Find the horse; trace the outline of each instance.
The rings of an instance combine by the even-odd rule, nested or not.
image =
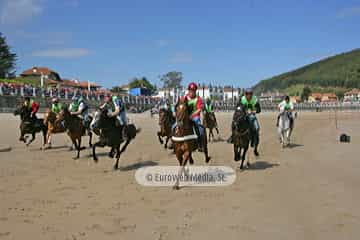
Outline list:
[[[194,132],[194,123],[190,120],[191,110],[188,106],[187,99],[183,98],[178,101],[176,108],[176,125],[173,137],[172,137],[175,147],[175,153],[180,167],[177,180],[173,188],[177,190],[180,189],[179,184],[179,180],[182,172],[185,172],[185,167],[187,163],[193,164],[192,152],[198,149],[198,136]],[[200,140],[204,149],[205,162],[208,164],[211,158],[208,154],[207,143],[206,130]]]
[[[51,143],[52,136],[53,134],[64,133],[66,130],[65,126],[59,121],[57,121],[57,114],[50,109],[47,109],[46,114],[45,112],[44,123],[48,126],[47,137],[46,135],[47,140],[48,148],[52,148]]]
[[[137,133],[141,130],[136,128],[134,124],[129,124],[122,126],[117,126],[116,121],[118,120],[113,117],[108,117],[108,108],[102,108],[97,111],[94,116],[94,119],[91,125],[92,128],[99,129],[100,133],[100,140],[92,146],[93,160],[98,163],[98,159],[96,155],[96,147],[103,147],[108,146],[112,148],[109,153],[109,157],[114,158],[114,153],[116,150],[116,162],[113,168],[115,170],[117,170],[119,166],[119,161],[121,154],[125,151],[127,147],[133,139],[135,139]],[[125,142],[120,151],[120,146],[125,140]]]
[[[290,139],[293,128],[293,124],[290,122],[294,120],[291,119],[291,112],[284,109],[280,109],[279,119],[278,130],[279,137],[280,143],[282,146],[283,147],[289,146],[290,144]]]
[[[162,109],[159,112],[159,119],[160,131],[157,132],[157,134],[160,144],[163,144],[164,142],[162,138],[165,137],[166,137],[165,143],[164,147],[167,148],[168,141],[171,139],[172,133],[172,125],[173,125],[175,121],[170,110]]]
[[[246,154],[248,150],[251,137],[249,121],[248,121],[246,112],[243,106],[241,104],[237,106],[233,116],[232,125],[232,138],[234,154],[234,160],[238,162],[241,158],[241,162],[240,169],[243,169],[243,165],[246,158]],[[248,161],[247,160],[247,164],[248,168],[250,166],[250,162]],[[241,154],[242,151],[242,156]]]
[[[60,125],[62,121],[64,125],[67,130],[67,133],[71,140],[77,151],[77,156],[73,158],[77,160],[80,156],[80,151],[85,148],[81,148],[81,140],[83,135],[85,135],[86,129],[86,128],[83,123],[83,119],[82,119],[77,116],[73,115],[69,112],[68,108],[63,108],[60,112],[56,121],[60,123]]]
[[[22,141],[28,146],[35,140],[35,136],[37,132],[42,132],[43,134],[43,146],[46,144],[47,126],[44,124],[43,119],[35,119],[35,122],[31,117],[31,110],[24,106],[22,106],[14,111],[14,116],[20,115],[21,122],[20,127],[20,136],[19,141]],[[32,138],[27,143],[27,134],[31,134]]]
[[[211,136],[214,141],[214,139],[213,129],[215,128],[216,131],[219,136],[219,132],[216,119],[215,114],[214,112],[209,112],[205,111],[203,117],[203,122],[204,128],[208,128],[209,130],[209,134],[208,139],[209,143],[211,140]]]

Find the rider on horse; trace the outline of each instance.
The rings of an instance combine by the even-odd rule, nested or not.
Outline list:
[[[113,118],[111,117],[116,117],[117,120],[116,123],[117,126],[122,126],[127,125],[127,121],[125,104],[122,101],[122,100],[115,95],[110,95],[105,96],[104,101],[105,99],[105,104],[100,108],[102,108],[106,106],[109,106],[111,110],[111,113],[109,110],[108,117]]]
[[[214,113],[214,110],[213,104],[211,98],[208,97],[208,99],[207,97],[205,103],[204,108],[205,112],[210,113]],[[217,122],[215,116],[215,114],[214,114],[215,122]]]
[[[63,106],[62,105],[59,101],[60,100],[56,97],[52,99],[51,111],[57,114],[59,114],[62,109]]]
[[[281,102],[279,103],[278,108],[280,112],[282,109],[291,113],[294,109],[294,105],[293,104],[290,100],[289,96],[285,96],[285,99]],[[292,114],[289,115],[290,119],[290,125],[292,128],[293,124],[293,119],[294,121]],[[279,120],[280,116],[279,114],[277,118],[277,123],[276,125],[278,128],[279,124]]]
[[[36,113],[38,112],[40,105],[39,103],[32,100],[28,97],[25,97],[25,99],[23,105],[30,113],[30,118],[33,123],[36,122],[37,118]]]
[[[69,107],[69,111],[71,115],[77,116],[83,120],[83,124],[86,128],[90,122],[88,110],[89,108],[82,96],[79,96],[75,95],[72,100],[73,100]]]
[[[242,96],[240,102],[248,113],[248,120],[251,128],[252,136],[251,146],[254,147],[260,127],[258,121],[256,117],[256,114],[261,112],[260,105],[257,100],[256,96],[253,95],[253,89],[249,88],[245,90],[245,95]]]
[[[199,148],[200,152],[203,148],[201,138],[203,136],[204,132],[204,128],[201,123],[201,120],[200,115],[203,108],[203,101],[201,97],[196,95],[197,88],[198,88],[196,83],[193,82],[188,85],[188,94],[184,97],[187,99],[187,103],[188,105],[191,109],[191,113],[190,117],[195,126],[195,130],[198,137]]]

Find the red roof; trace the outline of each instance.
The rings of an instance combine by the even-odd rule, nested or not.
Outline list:
[[[47,75],[51,75],[49,74],[54,73],[58,74],[57,72],[53,70],[46,67],[34,67],[30,69],[28,69],[26,70],[21,73],[21,75],[40,75],[42,74]]]

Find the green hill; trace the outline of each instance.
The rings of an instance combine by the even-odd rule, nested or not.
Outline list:
[[[330,57],[289,72],[267,79],[261,81],[253,87],[256,93],[279,90],[280,91],[287,92],[292,95],[300,95],[304,86],[308,86],[314,91],[327,91],[339,93],[352,88],[360,88],[360,49],[355,49],[355,50]]]

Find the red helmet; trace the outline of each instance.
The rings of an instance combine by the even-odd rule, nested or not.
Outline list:
[[[188,90],[192,90],[196,91],[198,87],[196,83],[192,82],[188,85]]]

